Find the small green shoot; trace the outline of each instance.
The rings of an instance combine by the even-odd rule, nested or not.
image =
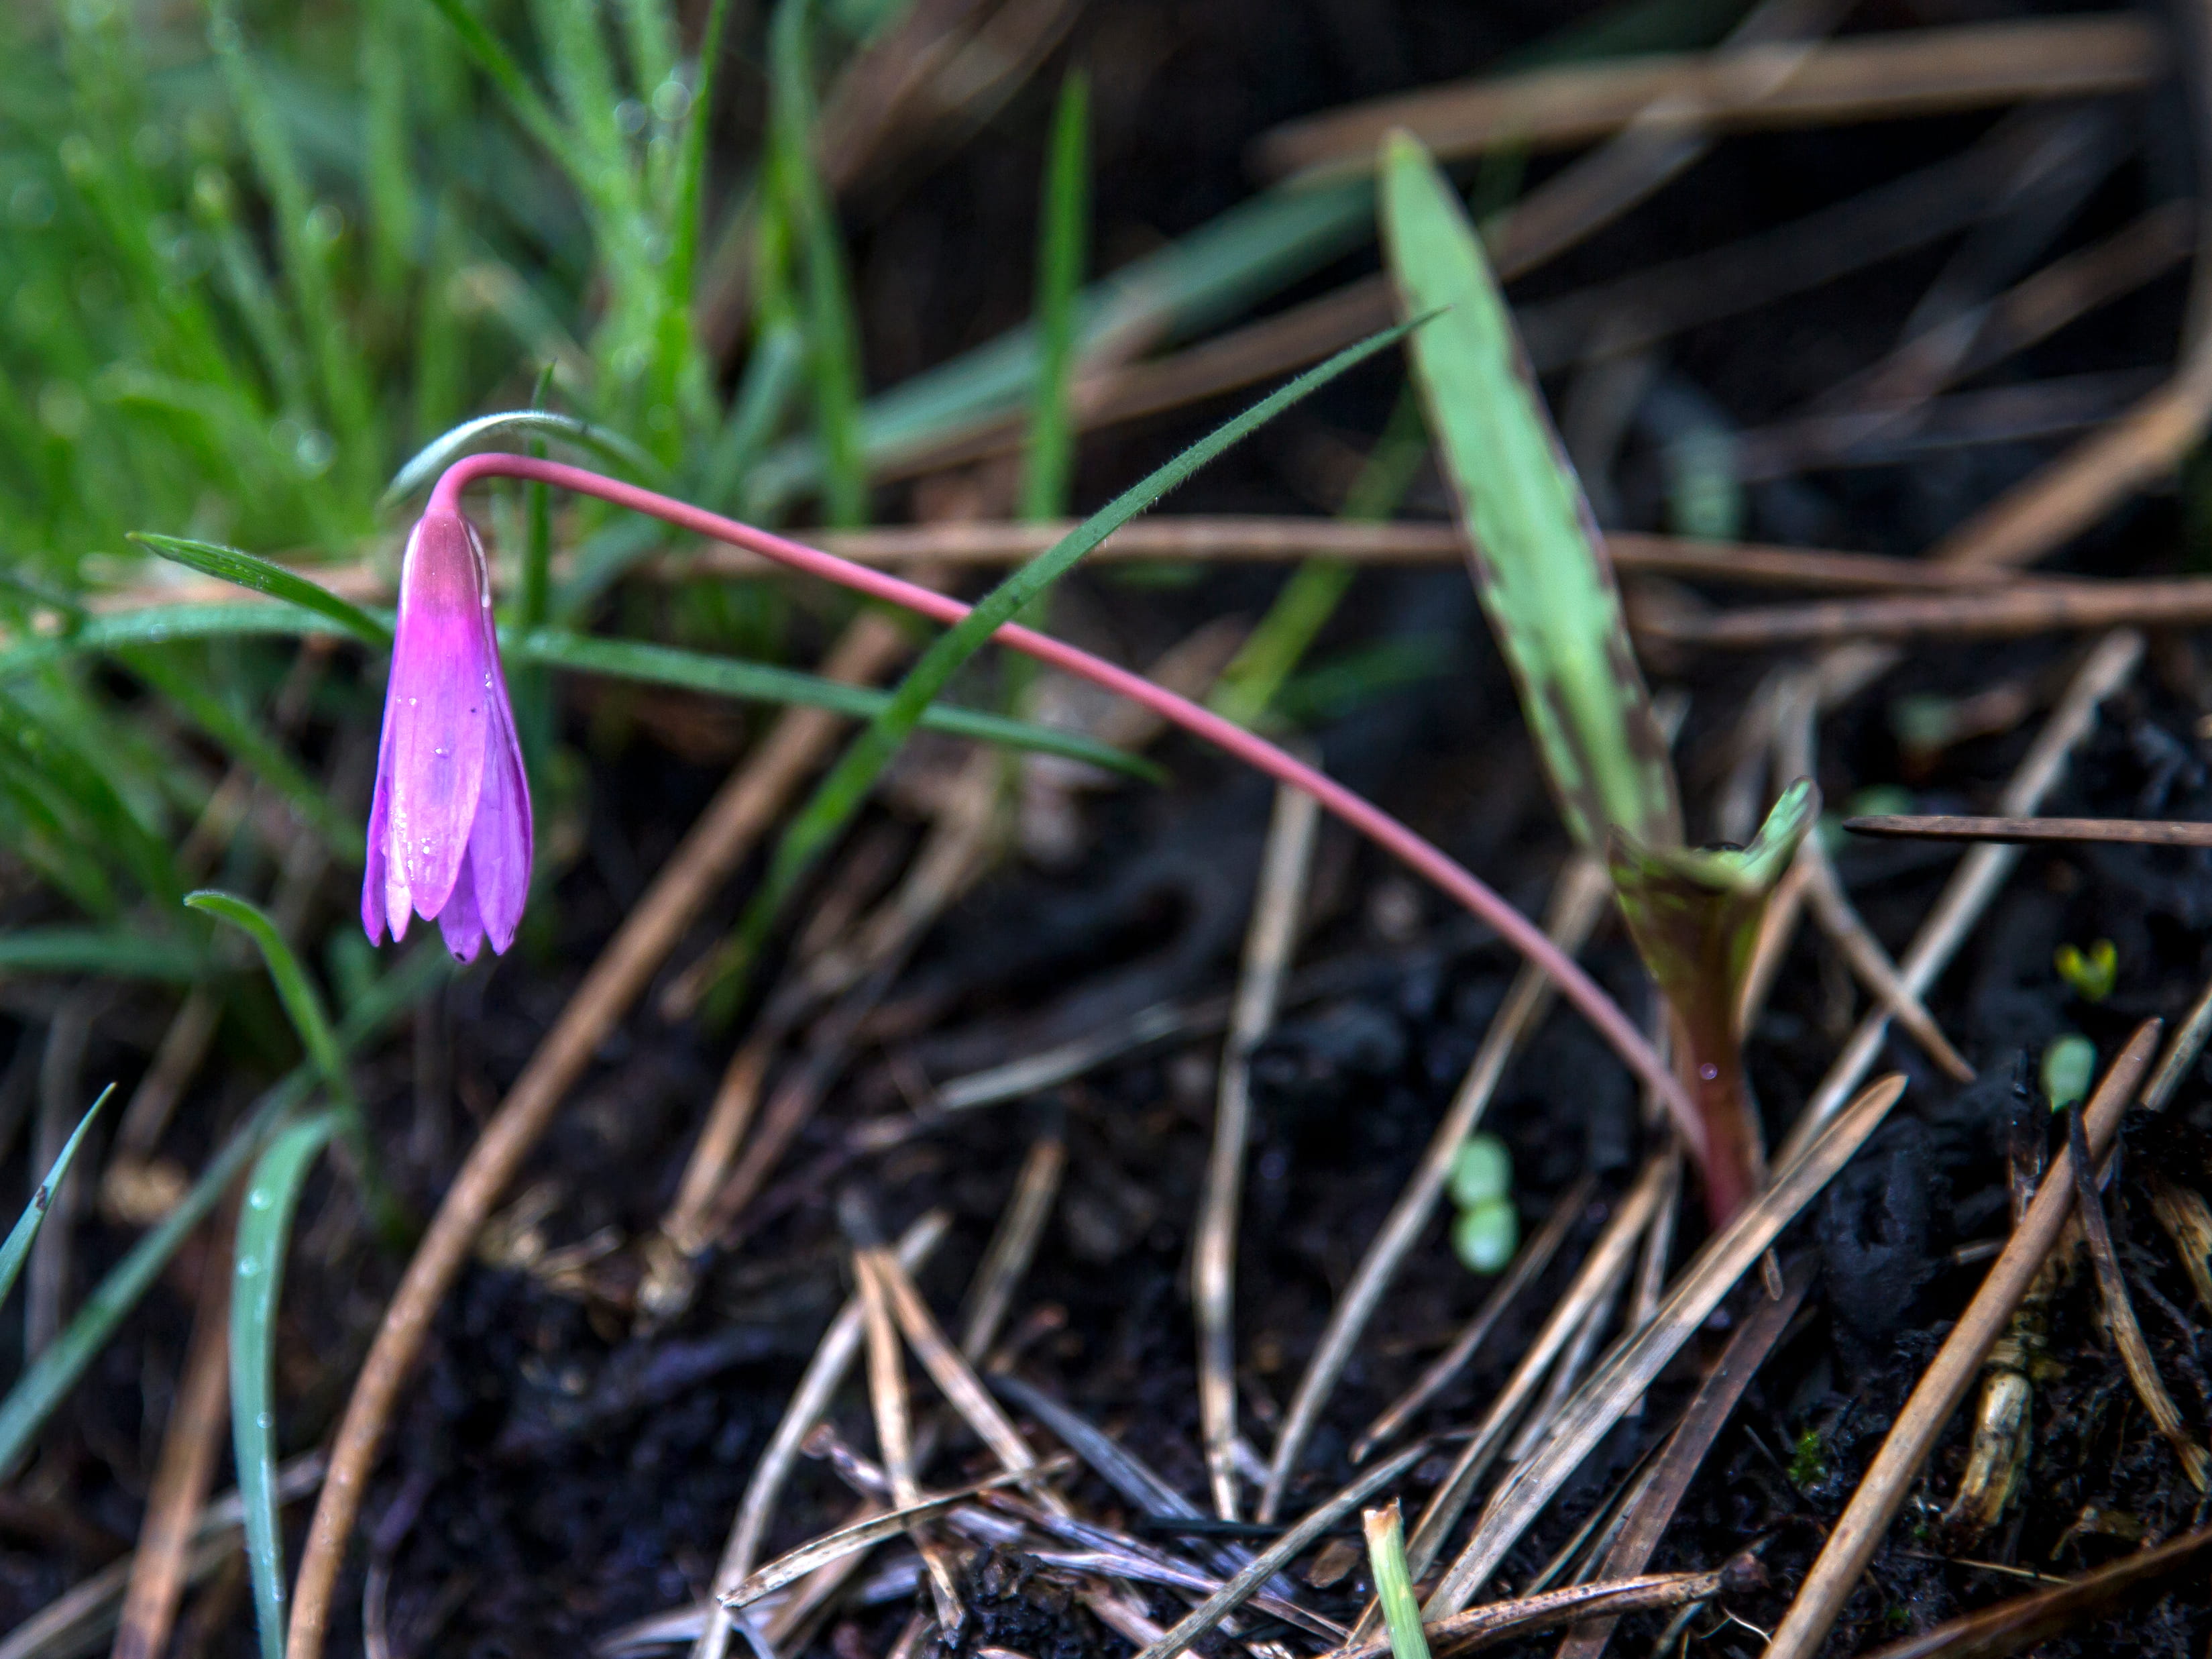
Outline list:
[[[2069,1033],[2054,1040],[2045,1051],[2039,1072],[2041,1088],[2052,1113],[2061,1112],[2086,1100],[2094,1079],[2097,1059],[2096,1047],[2087,1037]]]
[[[1395,1499],[1386,1507],[1364,1510],[1363,1520],[1371,1577],[1390,1640],[1393,1659],[1430,1659],[1430,1652],[1405,1553],[1400,1510]]]
[[[34,1191],[21,1218],[0,1245],[0,1301],[4,1303],[27,1261],[53,1197],[64,1179],[88,1128],[115,1088],[112,1083],[102,1090],[59,1152],[44,1180]]]
[[[1453,1222],[1450,1236],[1454,1253],[1470,1273],[1485,1276],[1498,1273],[1510,1262],[1519,1245],[1519,1221],[1517,1209],[1510,1197],[1493,1197],[1461,1209]]]
[[[1385,139],[1380,166],[1386,248],[1406,315],[1437,313],[1410,338],[1410,361],[1470,540],[1476,589],[1516,680],[1525,716],[1569,830],[1586,850],[1605,858],[1637,949],[1668,1002],[1680,1077],[1698,1105],[1698,1121],[1679,1125],[1699,1164],[1712,1219],[1725,1222],[1756,1189],[1764,1158],[1735,1028],[1740,993],[1768,899],[1819,814],[1818,790],[1807,780],[1785,789],[1750,848],[1696,850],[1684,847],[1678,792],[1663,736],[1632,649],[1616,583],[1587,502],[1546,410],[1498,283],[1460,198],[1415,139],[1401,131]]]
[[[2060,945],[2054,952],[2054,966],[2061,979],[2082,1000],[2092,1004],[2103,1002],[2115,989],[2118,968],[2117,947],[2110,939],[2098,939],[2084,951],[2069,943]]]
[[[1512,1169],[1510,1152],[1497,1136],[1480,1131],[1468,1138],[1455,1156],[1448,1180],[1449,1191],[1454,1204],[1463,1209],[1508,1195],[1511,1190]]]
[[[283,1548],[277,1504],[273,1364],[276,1322],[290,1229],[301,1188],[316,1157],[341,1126],[341,1113],[328,1111],[286,1127],[274,1137],[254,1165],[238,1221],[230,1315],[230,1389],[234,1453],[262,1659],[283,1659],[285,1626]]]
[[[1801,1432],[1792,1444],[1788,1474],[1792,1485],[1802,1492],[1810,1490],[1826,1478],[1828,1472],[1822,1438],[1817,1431],[1808,1428]]]

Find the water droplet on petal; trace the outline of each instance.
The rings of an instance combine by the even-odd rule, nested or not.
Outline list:
[[[1719,1069],[1716,1064],[1706,1062],[1698,1067],[1698,1075],[1703,1080],[1710,1082],[1717,1079],[1719,1075]]]

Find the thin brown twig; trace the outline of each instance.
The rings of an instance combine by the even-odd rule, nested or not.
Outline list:
[[[201,1263],[201,1286],[184,1365],[152,1480],[112,1654],[113,1659],[158,1659],[166,1651],[188,1577],[195,1535],[210,1492],[227,1427],[230,1261],[227,1223],[210,1237]]]
[[[1219,1065],[1215,1118],[1193,1243],[1192,1288],[1196,1334],[1199,1403],[1204,1455],[1217,1515],[1233,1521],[1240,1513],[1233,1449],[1237,1427],[1233,1358],[1236,1247],[1250,1113],[1249,1060],[1274,1021],[1284,980],[1297,942],[1319,816],[1312,798],[1285,787],[1277,790],[1228,1030]]]
[[[1695,1474],[1748,1385],[1787,1329],[1812,1281],[1809,1261],[1790,1273],[1782,1298],[1759,1300],[1734,1333],[1717,1362],[1704,1378],[1664,1447],[1638,1489],[1593,1576],[1599,1580],[1627,1578],[1644,1571]],[[1599,1659],[1607,1644],[1618,1618],[1608,1617],[1579,1624],[1563,1642],[1554,1659]]]
[[[1349,1449],[1348,1461],[1355,1465],[1364,1461],[1376,1447],[1394,1436],[1465,1368],[1493,1328],[1522,1293],[1542,1274],[1587,1207],[1597,1185],[1595,1175],[1585,1172],[1556,1200],[1538,1232],[1526,1242],[1467,1324],[1408,1389],[1364,1428]]]
[[[2212,1545],[2212,1528],[2203,1528],[2130,1554],[2054,1589],[1983,1608],[1871,1652],[1866,1659],[1999,1659],[2039,1645],[2111,1609],[2131,1593],[2196,1566]]]
[[[923,1502],[915,1462],[904,1358],[892,1312],[890,1290],[884,1279],[878,1249],[860,1248],[852,1255],[857,1291],[862,1308],[869,1396],[884,1466],[895,1508],[902,1512],[915,1512]],[[907,1527],[909,1538],[925,1564],[940,1628],[957,1630],[964,1618],[951,1558],[927,1526],[926,1516],[915,1513]]]
[[[780,716],[761,744],[722,787],[603,951],[479,1138],[449,1187],[390,1304],[358,1376],[332,1446],[330,1473],[317,1505],[299,1570],[288,1640],[289,1659],[320,1659],[339,1568],[393,1411],[436,1313],[498,1200],[570,1089],[714,890],[758,839],[827,750],[843,722],[821,710],[793,708]],[[864,612],[842,635],[823,668],[830,678],[861,682],[882,673],[907,649],[906,635],[890,618]]]
[[[1263,1521],[1275,1518],[1290,1480],[1333,1390],[1403,1260],[1427,1226],[1459,1150],[1477,1126],[1512,1055],[1550,1004],[1550,981],[1527,970],[1517,973],[1466,1074],[1402,1192],[1334,1306],[1284,1418],[1257,1511]],[[1599,861],[1579,855],[1568,862],[1554,889],[1544,926],[1565,951],[1577,951],[1609,905],[1610,881]]]
[[[1012,1304],[1014,1291],[1030,1265],[1056,1198],[1067,1163],[1066,1139],[1058,1114],[1032,1143],[969,1292],[959,1346],[961,1352],[972,1363],[980,1363],[988,1352]]]
[[[1776,46],[1722,52],[1644,55],[1427,88],[1295,120],[1265,133],[1255,148],[1259,167],[1268,176],[1368,171],[1383,134],[1405,127],[1442,158],[1465,158],[1502,145],[1540,149],[1588,142],[1638,119],[1652,122],[1651,106],[1663,105],[1668,123],[1702,130],[1822,125],[2142,88],[2165,73],[2164,33],[2136,20],[2084,17],[1977,24],[1857,36],[1801,51]]]
[[[2063,774],[2071,751],[2093,731],[2101,703],[2130,678],[2142,653],[2142,636],[2124,630],[2107,635],[2088,653],[2006,786],[1998,805],[2007,816],[2033,815]],[[1917,995],[1925,995],[2017,862],[2020,854],[2008,847],[1990,845],[1970,849],[1930,910],[1899,964],[1900,979]],[[1870,1010],[1822,1079],[1785,1140],[1784,1156],[1801,1148],[1815,1135],[1875,1061],[1891,1018],[1886,1007]]]
[[[1867,1087],[1801,1155],[1778,1163],[1771,1183],[1685,1267],[1652,1322],[1614,1346],[1559,1414],[1554,1431],[1540,1449],[1510,1473],[1493,1494],[1465,1547],[1431,1592],[1424,1613],[1442,1618],[1464,1607],[1560,1486],[1741,1280],[1763,1258],[1778,1237],[1874,1132],[1904,1092],[1904,1078],[1893,1073]]]
[[[1753,1587],[1761,1577],[1753,1559],[1744,1555],[1720,1568],[1702,1571],[1618,1577],[1480,1606],[1423,1625],[1423,1634],[1435,1654],[1454,1655],[1525,1638],[1559,1626],[1698,1604],[1730,1590]],[[1323,1659],[1379,1659],[1392,1650],[1387,1638],[1335,1650]]]
[[[2212,823],[2180,821],[2151,821],[2061,817],[1942,815],[1869,815],[1845,819],[1843,827],[1852,833],[1882,837],[2011,843],[2111,843],[2173,847],[2212,848]]]
[[[1553,1363],[1601,1302],[1613,1293],[1632,1270],[1635,1252],[1662,1190],[1668,1170],[1668,1153],[1650,1157],[1593,1245],[1587,1257],[1425,1507],[1406,1547],[1409,1573],[1416,1581],[1426,1576],[1487,1468]],[[1371,1628],[1368,1617],[1362,1617],[1361,1632]]]
[[[2212,1456],[2189,1435],[2179,1410],[2165,1386],[2136,1318],[2113,1244],[2078,1109],[2067,1113],[2069,1142],[2077,1207],[2098,1284],[2106,1322],[2138,1400],[2200,1493],[2212,1488]]]
[[[1944,595],[1900,595],[1741,608],[1705,614],[1649,605],[1632,607],[1631,625],[1638,638],[1680,648],[1751,650],[1843,641],[2015,637],[2134,625],[2185,628],[2212,623],[2212,577],[2017,581],[2002,588]]]
[[[2057,1239],[2075,1199],[2069,1149],[2045,1176],[2021,1222],[1907,1401],[1769,1643],[1765,1659],[1808,1659],[1820,1646],[1932,1447],[1970,1387],[1984,1358]],[[2160,1022],[2146,1021],[2108,1070],[2085,1112],[2087,1144],[2100,1157],[2154,1058]]]

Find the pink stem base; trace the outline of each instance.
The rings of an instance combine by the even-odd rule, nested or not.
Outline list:
[[[1556,984],[1635,1073],[1666,1101],[1701,1164],[1707,1146],[1704,1125],[1680,1082],[1614,1001],[1534,923],[1442,850],[1364,798],[1248,730],[1139,676],[1044,635],[1011,623],[995,631],[994,641],[1129,699],[1267,775],[1303,792],[1485,921]],[[927,588],[648,490],[562,463],[504,453],[484,453],[462,459],[443,472],[430,494],[430,507],[459,512],[461,493],[472,481],[497,477],[540,483],[605,500],[951,625],[967,616],[970,606]]]

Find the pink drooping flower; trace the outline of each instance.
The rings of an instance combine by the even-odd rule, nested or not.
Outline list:
[[[412,914],[438,921],[447,946],[463,961],[472,960],[485,939],[501,954],[511,945],[526,900],[533,845],[531,805],[514,717],[499,659],[486,559],[481,541],[465,516],[433,503],[410,536],[403,562],[396,631],[368,832],[362,920],[372,944],[404,938]]]

